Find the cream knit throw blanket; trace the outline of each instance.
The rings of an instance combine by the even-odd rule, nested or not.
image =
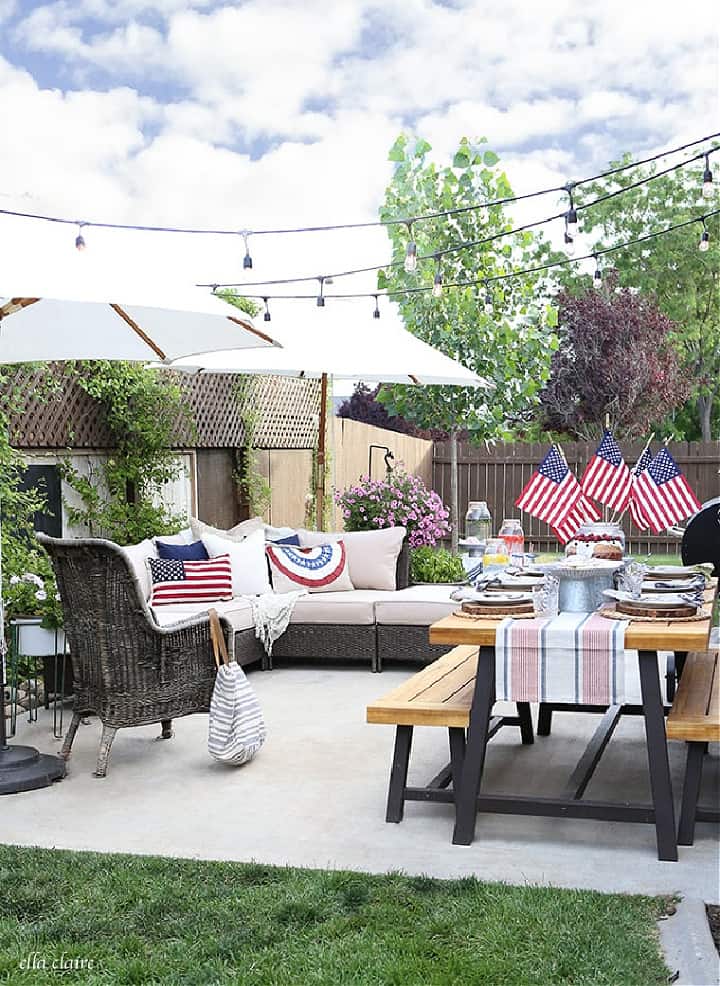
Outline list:
[[[271,656],[274,642],[285,632],[289,623],[296,601],[308,593],[304,590],[287,593],[267,593],[257,596],[248,596],[252,609],[256,636],[262,643],[267,655]]]

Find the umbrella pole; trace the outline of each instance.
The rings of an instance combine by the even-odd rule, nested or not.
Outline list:
[[[316,527],[319,532],[323,527],[324,502],[325,498],[325,472],[327,429],[327,404],[328,376],[326,372],[321,375],[321,391],[317,459],[316,496]]]
[[[65,761],[59,757],[41,754],[30,746],[10,746],[7,742],[5,711],[5,689],[7,684],[6,667],[7,647],[4,634],[4,609],[2,603],[2,562],[1,558],[2,534],[0,526],[0,675],[2,687],[2,703],[0,703],[0,795],[32,790],[45,787],[65,776],[66,768]]]

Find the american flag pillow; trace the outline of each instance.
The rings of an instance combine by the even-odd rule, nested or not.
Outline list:
[[[151,606],[179,603],[196,603],[228,600],[232,598],[232,586],[231,563],[229,553],[208,560],[194,561],[175,559],[148,559],[152,586],[150,602]]]

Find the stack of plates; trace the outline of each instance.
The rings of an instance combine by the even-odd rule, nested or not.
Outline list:
[[[686,579],[690,577],[701,575],[696,568],[689,566],[667,565],[655,565],[650,567],[645,577],[646,580],[655,581],[660,580],[665,581],[671,579]]]
[[[462,602],[462,609],[466,612],[482,615],[485,611],[489,615],[521,613],[528,613],[533,611],[532,593],[528,592],[508,592],[494,591],[492,592],[478,592],[470,599]]]

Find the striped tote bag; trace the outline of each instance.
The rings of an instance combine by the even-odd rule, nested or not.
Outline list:
[[[212,608],[209,612],[211,637],[217,670],[217,675],[211,700],[209,714],[208,751],[213,758],[224,763],[239,765],[249,762],[264,743],[266,736],[266,728],[260,704],[241,667],[236,661],[229,658],[217,611]]]

